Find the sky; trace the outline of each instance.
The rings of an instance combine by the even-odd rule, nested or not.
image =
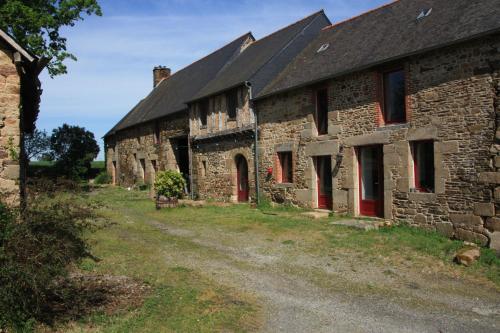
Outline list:
[[[78,61],[67,60],[68,74],[50,78],[45,70],[41,75],[43,93],[37,128],[50,132],[64,123],[81,126],[93,132],[101,147],[101,152],[97,159],[104,160],[102,136],[135,105],[152,90],[152,69],[158,65],[168,66],[175,72],[249,31],[258,39],[317,11],[323,9],[333,24],[389,2],[386,0],[268,0],[264,1],[248,0],[234,1],[211,0],[100,0],[103,11],[103,17],[88,16],[73,27],[61,29],[62,35],[68,39],[68,50],[77,56]]]

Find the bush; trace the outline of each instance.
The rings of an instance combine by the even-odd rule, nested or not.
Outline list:
[[[163,196],[170,198],[182,198],[186,184],[186,182],[181,173],[174,171],[163,171],[158,174],[154,184],[157,194]]]
[[[69,283],[66,283],[69,267],[84,258],[88,257],[92,258],[88,245],[83,235],[85,231],[92,228],[97,218],[94,212],[94,207],[76,203],[74,198],[70,197],[64,199],[47,198],[34,200],[23,213],[23,222],[17,222],[16,215],[0,204],[0,287],[0,331],[4,328],[9,328],[15,331],[31,331],[36,322],[40,322],[53,325],[55,310],[49,306],[55,300],[67,300],[73,297]]]
[[[112,179],[112,177],[105,171],[103,171],[97,175],[94,180],[94,184],[107,184],[111,183]]]

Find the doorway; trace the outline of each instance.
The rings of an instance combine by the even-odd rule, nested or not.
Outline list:
[[[383,217],[383,150],[381,145],[374,146],[367,146],[358,148],[357,154],[359,167],[358,166],[359,181],[360,214],[366,216]]]
[[[315,165],[317,177],[317,205],[319,209],[326,209],[331,210],[333,207],[332,184],[332,177],[331,156],[319,156],[315,158]]]
[[[174,148],[174,154],[179,171],[183,176],[186,181],[186,193],[190,193],[190,173],[189,160],[189,156],[188,137],[181,137],[179,138],[171,139],[173,150]]]
[[[116,185],[116,161],[112,161],[112,185]]]
[[[238,202],[248,202],[249,196],[248,173],[248,165],[245,157],[241,155],[237,155],[235,159],[236,167],[237,175],[236,173],[237,187],[237,198]]]

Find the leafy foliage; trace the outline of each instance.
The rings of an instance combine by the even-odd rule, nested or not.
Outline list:
[[[50,138],[46,131],[41,131],[37,129],[32,133],[25,135],[24,140],[24,145],[25,155],[28,160],[35,159],[41,159],[45,158],[49,155],[50,147]]]
[[[77,203],[73,198],[59,199],[46,198],[32,201],[23,216],[23,222],[16,221],[15,215],[6,208],[0,204],[0,286],[0,328],[10,327],[16,331],[30,331],[35,322],[40,322],[52,324],[53,318],[53,310],[48,305],[54,298],[61,299],[72,296],[67,291],[71,284],[64,282],[68,274],[68,266],[86,257],[92,257],[87,243],[83,236],[84,231],[93,228],[96,217],[92,205]]]
[[[75,179],[81,178],[86,175],[91,167],[91,163],[97,156],[99,152],[99,147],[92,132],[88,131],[84,127],[72,126],[64,123],[62,126],[54,130],[50,139],[51,153],[56,163],[56,168],[60,175],[64,175],[70,178]]]
[[[165,196],[170,198],[172,197],[181,198],[184,193],[184,189],[187,183],[181,173],[174,171],[169,170],[161,172],[157,176],[154,185],[158,195]]]
[[[106,171],[102,171],[102,172],[98,174],[96,178],[94,179],[94,183],[99,185],[100,184],[107,184],[111,183],[112,179],[112,178]]]
[[[48,65],[48,69],[49,73],[52,77],[58,75],[67,73],[67,68],[62,62],[67,59],[76,60],[75,56],[67,51],[66,43],[67,39],[60,35],[60,28],[66,26],[74,26],[76,22],[83,19],[82,14],[102,16],[101,9],[96,0],[2,0],[0,3],[0,29],[6,31],[15,37],[18,42],[37,56],[51,59]]]

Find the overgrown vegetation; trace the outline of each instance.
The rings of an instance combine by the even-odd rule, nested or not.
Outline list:
[[[18,222],[19,215],[0,204],[0,286],[0,328],[9,328],[16,331],[24,332],[31,331],[37,323],[53,324],[60,309],[54,308],[53,304],[62,305],[76,303],[79,296],[68,277],[69,267],[85,258],[92,258],[88,244],[84,235],[86,231],[94,229],[99,218],[95,211],[96,205],[88,201],[83,201],[72,195],[48,193],[44,190],[31,190],[32,197],[26,210],[22,212],[22,222]]]
[[[184,194],[186,183],[184,178],[180,172],[174,171],[169,170],[160,172],[157,176],[154,184],[157,195],[164,196],[168,198],[181,198]]]
[[[111,183],[112,179],[112,178],[106,171],[102,171],[96,176],[94,180],[94,184],[100,185],[104,184],[108,184]]]

